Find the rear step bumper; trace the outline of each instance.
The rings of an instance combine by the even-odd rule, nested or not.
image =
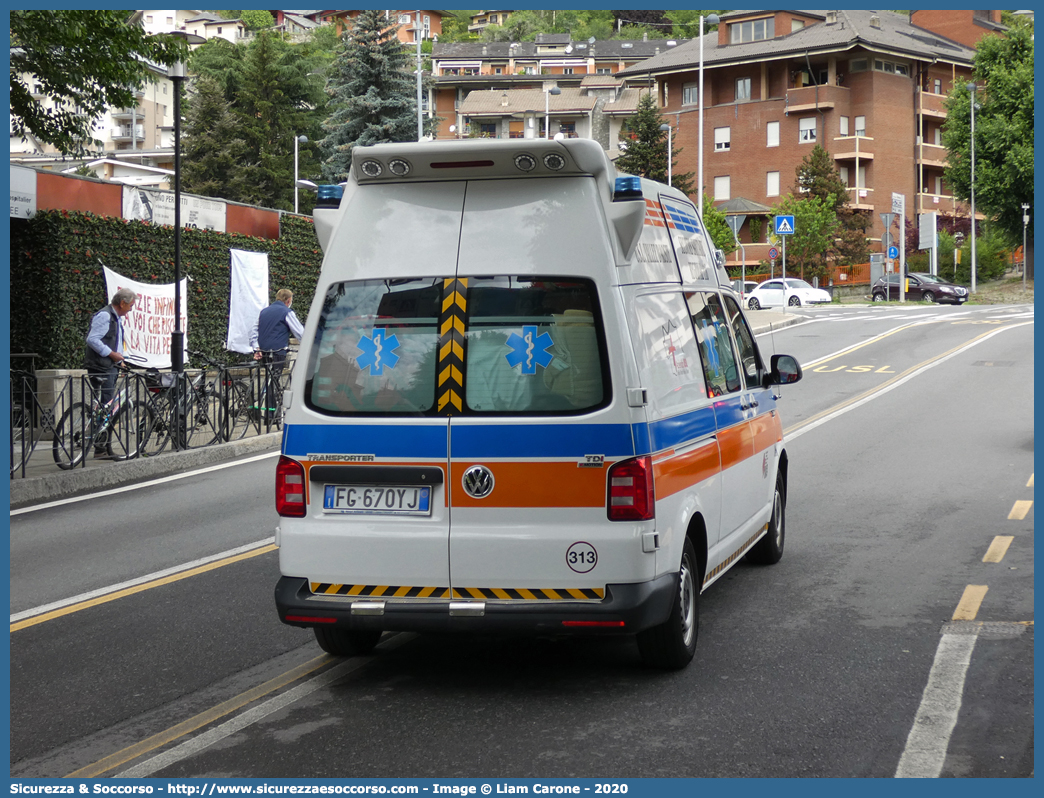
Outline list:
[[[443,631],[488,631],[579,634],[634,633],[663,623],[670,613],[677,590],[677,574],[667,574],[649,582],[606,585],[605,598],[599,601],[541,600],[516,601],[452,599],[407,599],[360,597],[318,597],[311,592],[305,578],[281,577],[274,591],[279,618],[288,625],[301,627],[328,626],[357,630],[434,632]]]

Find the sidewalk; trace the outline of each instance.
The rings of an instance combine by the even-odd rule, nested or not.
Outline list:
[[[10,508],[17,509],[40,503],[78,496],[170,475],[262,452],[278,450],[282,433],[273,433],[251,436],[238,441],[179,452],[165,452],[157,456],[118,463],[88,458],[85,464],[69,471],[62,471],[54,464],[50,440],[40,441],[22,478],[20,470],[10,481]],[[808,318],[800,312],[760,310],[747,313],[754,334],[759,335],[797,323]]]

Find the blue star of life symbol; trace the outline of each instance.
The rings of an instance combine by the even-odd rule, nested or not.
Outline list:
[[[357,358],[357,363],[361,370],[369,367],[371,376],[382,376],[385,365],[390,369],[395,367],[400,357],[392,351],[400,347],[397,337],[393,334],[389,336],[386,329],[374,329],[372,338],[363,336],[358,343],[358,348],[363,354]]]
[[[550,336],[547,332],[537,336],[537,325],[522,325],[522,335],[512,332],[506,343],[513,350],[505,356],[509,364],[512,368],[521,364],[521,373],[525,375],[535,374],[537,365],[547,368],[554,356],[545,350],[554,344]]]

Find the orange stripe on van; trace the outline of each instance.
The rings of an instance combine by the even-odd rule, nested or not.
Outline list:
[[[690,488],[718,473],[721,467],[719,453],[715,443],[712,439],[704,445],[683,454],[664,460],[654,462],[654,473],[656,496],[661,498],[675,494]]]
[[[736,465],[754,455],[753,442],[753,436],[749,423],[746,421],[718,432],[718,441],[721,454],[721,466],[722,472]]]
[[[455,461],[451,467],[452,504],[456,507],[604,507],[606,502],[606,468],[581,468],[574,462],[507,462],[483,463],[494,475],[494,490],[485,499],[473,499],[462,488],[463,473],[477,461]]]
[[[754,452],[759,453],[770,448],[776,443],[782,441],[782,427],[779,415],[774,412],[758,416],[750,421],[753,438]]]

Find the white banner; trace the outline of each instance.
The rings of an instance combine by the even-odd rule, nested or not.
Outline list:
[[[225,345],[226,350],[243,353],[249,353],[253,351],[249,340],[250,332],[257,321],[260,311],[269,304],[269,274],[267,253],[259,253],[230,249],[231,273],[228,335]]]
[[[110,300],[119,288],[127,287],[136,292],[138,298],[132,311],[122,319],[126,353],[146,359],[144,363],[134,360],[134,365],[144,367],[167,368],[171,366],[171,334],[174,328],[174,284],[155,285],[141,283],[122,276],[105,266],[106,297]],[[180,288],[181,298],[181,329],[185,334],[185,349],[188,350],[187,311],[187,279],[182,279]]]
[[[174,225],[174,193],[170,191],[162,191],[133,186],[124,186],[122,195],[123,205],[123,217],[127,219],[147,221],[155,224]],[[222,232],[226,231],[226,202],[182,194],[181,199],[181,227],[186,228],[198,228]]]
[[[10,165],[10,217],[22,219],[32,218],[36,214],[37,206],[37,172],[33,169],[12,165]]]

